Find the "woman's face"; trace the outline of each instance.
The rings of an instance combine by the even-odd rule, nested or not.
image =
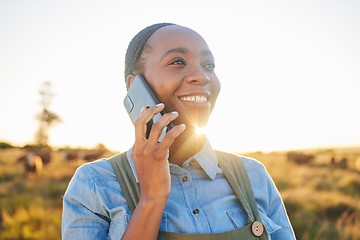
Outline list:
[[[154,33],[148,40],[142,54],[142,73],[159,101],[165,104],[165,112],[177,111],[180,115],[174,122],[174,124],[185,123],[188,127],[195,126],[204,127],[207,123],[210,115],[213,109],[220,90],[220,83],[214,71],[214,58],[202,37],[190,29],[174,25],[161,28]]]

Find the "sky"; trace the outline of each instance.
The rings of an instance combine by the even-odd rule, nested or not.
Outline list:
[[[34,116],[41,111],[39,89],[43,82],[50,81],[56,94],[50,109],[64,120],[50,131],[50,144],[54,146],[82,146],[91,147],[101,142],[112,150],[124,151],[132,146],[134,139],[134,128],[122,104],[126,91],[124,80],[124,57],[127,46],[134,35],[146,26],[160,22],[173,22],[193,29],[204,37],[215,57],[216,73],[222,84],[222,88],[208,126],[204,130],[214,148],[230,152],[266,151],[339,146],[360,146],[360,0],[313,0],[295,1],[275,0],[217,1],[207,0],[161,1],[135,1],[123,0],[85,1],[75,0],[53,1],[0,0],[0,140],[19,146],[34,142],[34,134],[38,126]]]

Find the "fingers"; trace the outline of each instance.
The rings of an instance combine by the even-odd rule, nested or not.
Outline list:
[[[176,119],[178,117],[178,113],[176,112],[170,112],[172,113],[167,113],[165,114],[153,124],[151,130],[149,138],[149,142],[153,143],[157,143],[159,138],[162,133],[163,129],[172,121]]]
[[[164,109],[165,105],[161,103],[157,105],[148,109],[144,106],[141,110],[141,114],[139,118],[135,122],[135,143],[139,144],[141,143],[145,143],[146,139],[147,123],[152,120],[153,117]],[[152,146],[158,145],[158,140],[163,130],[171,121],[175,120],[178,116],[178,112],[172,112],[165,114],[155,122],[152,126],[148,140],[148,144]],[[185,125],[180,125],[175,127],[165,134],[165,136],[162,141],[163,148],[168,148],[172,143],[175,139],[177,137],[185,130]]]
[[[164,109],[164,104],[161,103],[157,105],[148,109],[144,106],[141,110],[141,113],[138,119],[134,122],[135,130],[135,142],[139,141],[142,142],[146,140],[145,136],[146,132],[146,125],[154,116],[155,115],[160,112]]]
[[[162,140],[161,145],[159,150],[165,150],[169,149],[169,148],[176,138],[186,129],[186,125],[184,124],[174,126],[170,131],[168,131]]]

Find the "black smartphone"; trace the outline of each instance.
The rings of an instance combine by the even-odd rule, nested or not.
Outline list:
[[[124,105],[133,123],[134,123],[139,116],[142,108],[144,105],[148,108],[155,106],[159,103],[145,79],[143,75],[139,74],[136,75],[134,80],[130,87],[124,100]],[[161,111],[161,112],[155,115],[152,120],[147,123],[147,127],[146,138],[150,137],[149,136],[152,125],[163,115],[165,114],[165,111]],[[161,142],[167,131],[168,131],[173,127],[173,123],[169,123],[162,131],[160,136],[157,142]]]

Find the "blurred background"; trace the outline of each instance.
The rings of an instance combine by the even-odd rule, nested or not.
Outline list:
[[[205,38],[215,57],[217,74],[222,84],[222,89],[208,126],[204,130],[214,148],[255,157],[264,163],[278,187],[285,202],[298,239],[360,239],[360,179],[359,175],[360,163],[360,2],[348,0],[288,2],[283,0],[265,1],[214,1],[208,0],[173,2],[159,0],[151,1],[49,1],[1,0],[0,5],[0,221],[0,239],[59,239],[61,223],[61,198],[72,175],[77,167],[86,162],[129,149],[134,141],[132,124],[122,104],[126,91],[124,81],[124,56],[128,43],[135,34],[146,26],[160,22],[171,22],[192,28]]]

